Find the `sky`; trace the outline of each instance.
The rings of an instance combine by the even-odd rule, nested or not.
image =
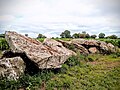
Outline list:
[[[95,34],[97,35],[102,32],[106,34],[106,36],[116,34],[119,38],[120,36],[120,4],[119,6],[120,0],[0,0],[0,33],[4,33],[6,31],[15,31],[22,34],[27,34],[31,37],[37,37],[39,33],[43,34],[48,37],[59,37],[60,34],[65,30],[70,30],[71,32],[71,34],[76,33],[80,33],[83,31],[85,31],[91,35]]]

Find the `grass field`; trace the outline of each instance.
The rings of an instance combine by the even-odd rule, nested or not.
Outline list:
[[[53,76],[53,78],[48,81],[47,82],[47,88],[48,90],[50,89],[52,90],[56,88],[59,90],[91,90],[119,90],[120,88],[120,57],[116,58],[114,58],[114,55],[111,55],[103,56],[99,54],[97,55],[91,55],[88,57],[92,57],[93,61],[94,62],[88,62],[90,61],[84,62],[79,62],[81,63],[80,66],[77,65],[70,67],[66,65],[65,68],[67,70],[62,73],[59,73]]]
[[[54,40],[60,40],[69,41],[73,39],[71,38],[54,38]],[[43,42],[45,38],[38,38],[39,41]]]
[[[0,83],[0,90],[14,90],[20,88],[30,90],[120,90],[120,57],[114,54],[108,55],[94,54],[90,55],[87,57],[81,56],[83,55],[78,54],[77,56],[74,56],[68,59],[68,60],[65,64],[64,63],[62,68],[56,72],[50,71],[44,71],[36,75],[32,76],[29,75],[25,76],[24,76],[17,81],[13,81],[1,80]]]

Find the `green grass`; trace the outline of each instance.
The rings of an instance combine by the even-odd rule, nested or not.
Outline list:
[[[86,62],[81,62],[80,66],[76,65],[70,68],[66,66],[66,72],[62,73],[57,73],[59,74],[55,75],[54,76],[51,80],[47,81],[47,89],[50,90],[50,89],[52,90],[56,88],[59,90],[65,90],[63,89],[72,90],[109,90],[119,90],[120,88],[120,59],[119,57],[115,58],[114,58],[110,55],[105,56],[99,55],[92,55],[94,60],[94,58],[97,59],[93,62],[89,62],[85,63]],[[99,58],[100,57],[102,58]]]
[[[73,39],[74,38],[55,38],[55,40],[60,40],[69,41]]]
[[[73,56],[69,58],[58,72],[56,73],[52,71],[48,71],[46,70],[37,74],[33,76],[28,75],[24,76],[23,76],[17,81],[10,81],[3,79],[1,79],[0,84],[0,90],[16,90],[19,88],[30,90],[36,90],[40,89],[51,90],[89,90],[120,90],[120,57],[116,55],[116,57],[114,57],[114,54],[108,55],[104,55],[104,56],[100,54],[92,54],[86,57],[79,54],[77,56]],[[91,60],[92,58],[92,62]]]
[[[73,39],[71,38],[54,38],[54,40],[60,40],[69,41]],[[43,42],[45,38],[38,38],[39,41]]]
[[[39,38],[37,39],[41,42],[43,42],[45,38]]]

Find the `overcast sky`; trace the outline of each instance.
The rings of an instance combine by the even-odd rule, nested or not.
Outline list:
[[[15,31],[22,34],[28,33],[27,34],[32,37],[38,37],[36,36],[40,33],[45,35],[49,37],[56,37],[60,35],[60,33],[67,29],[68,30],[70,30],[72,34],[78,32],[86,31],[87,33],[92,34],[97,34],[97,35],[102,32],[106,34],[106,36],[108,35],[115,34],[120,37],[120,4],[119,6],[120,0],[0,0],[0,33],[4,33],[7,29],[7,31],[10,30]]]

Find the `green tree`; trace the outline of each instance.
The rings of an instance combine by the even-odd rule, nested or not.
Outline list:
[[[90,35],[84,31],[81,32],[83,33],[79,33],[79,37],[82,38],[90,38]]]
[[[60,35],[62,37],[60,38],[65,38],[65,35],[63,31]]]
[[[101,33],[97,36],[100,38],[104,38],[105,36],[105,34],[103,33]]]
[[[5,38],[5,34],[0,34],[0,38]]]
[[[85,38],[85,34],[81,33],[79,33],[79,37],[81,38]]]
[[[90,35],[87,33],[85,37],[88,38],[90,38]]]
[[[60,34],[61,38],[71,38],[70,31],[68,30],[66,30]]]
[[[75,33],[71,36],[74,38],[79,38],[79,34],[77,33]]]
[[[82,34],[86,34],[86,31],[82,31]]]
[[[97,36],[95,35],[90,35],[92,36],[90,37],[95,39]]]
[[[28,34],[26,34],[24,35],[28,37]]]
[[[115,35],[109,35],[111,36],[107,36],[106,38],[115,39],[119,38]]]
[[[90,35],[84,31],[81,32],[83,33],[75,33],[71,36],[74,38],[90,38]]]
[[[41,34],[38,34],[38,37],[36,38],[45,38],[47,37]]]

